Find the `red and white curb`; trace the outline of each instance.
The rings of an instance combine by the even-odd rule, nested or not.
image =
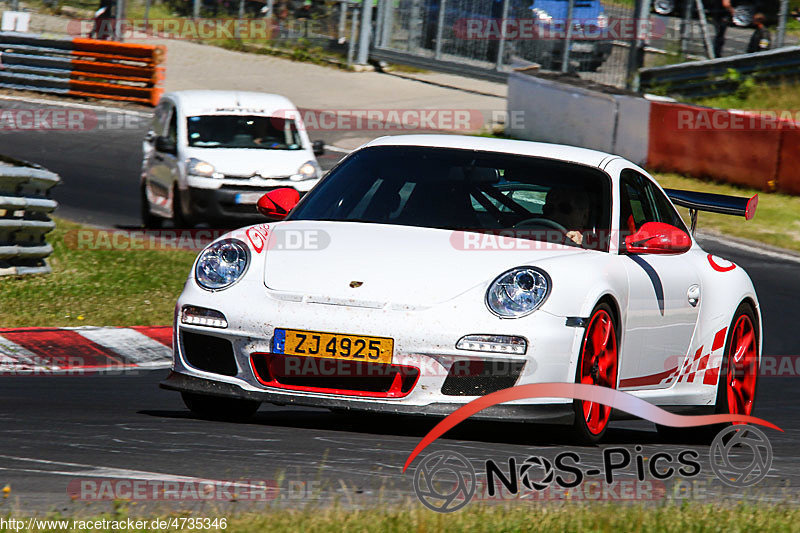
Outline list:
[[[57,373],[91,371],[139,369],[158,369],[170,367],[172,356],[172,326],[137,326],[126,328],[88,326],[73,328],[0,328],[0,373]]]

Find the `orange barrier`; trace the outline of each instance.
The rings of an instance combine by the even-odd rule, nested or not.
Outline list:
[[[145,60],[156,65],[162,63],[165,58],[166,48],[162,46],[147,45],[128,43],[120,43],[112,41],[90,39],[86,38],[72,38],[73,46],[73,50],[77,52],[100,53],[123,58]]]
[[[82,38],[74,38],[73,42],[72,59],[73,70],[70,76],[69,95],[137,102],[155,106],[164,90],[157,86],[164,80],[165,74],[164,68],[159,66],[165,59],[166,51],[164,46],[135,44]]]
[[[82,38],[66,39],[56,39],[35,35],[0,32],[0,49],[4,51],[0,73],[0,87],[29,90],[53,94],[120,100],[155,106],[164,90],[160,86],[165,76],[165,70],[161,65],[165,59],[166,51],[164,46],[134,44]]]
[[[164,80],[164,67],[137,66],[100,61],[94,61],[78,59],[74,59],[70,62],[73,66],[73,72],[90,73],[98,75],[110,75],[119,76],[123,78],[127,77],[144,81],[150,81],[156,84]]]
[[[762,190],[770,190],[778,173],[778,149],[781,134],[785,133],[780,127],[752,127],[744,115],[726,110],[671,103],[651,102],[649,126],[648,167],[655,170],[680,172],[697,177],[705,177]]]
[[[120,84],[107,83],[91,81],[77,80],[70,80],[69,84],[70,86],[69,94],[73,96],[90,97],[144,103],[155,106],[163,93],[163,88],[152,88],[138,87]]]

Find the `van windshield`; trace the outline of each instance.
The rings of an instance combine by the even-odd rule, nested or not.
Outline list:
[[[202,115],[187,117],[188,144],[190,147],[207,148],[232,148],[286,150],[302,150],[302,143],[294,120],[278,117],[238,115]]]

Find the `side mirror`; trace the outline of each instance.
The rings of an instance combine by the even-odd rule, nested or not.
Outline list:
[[[159,136],[155,138],[155,149],[159,152],[173,155],[177,155],[177,148],[176,143],[169,138],[165,136]]]
[[[317,140],[312,142],[312,148],[314,155],[323,155],[325,152],[324,141],[320,140]]]
[[[680,254],[690,250],[692,243],[690,236],[684,231],[674,226],[659,222],[647,222],[635,233],[625,237],[625,244],[627,252],[633,254]]]
[[[268,218],[281,220],[285,218],[288,214],[295,206],[299,202],[300,196],[299,192],[295,189],[291,188],[280,188],[271,191],[263,195],[257,202],[257,208],[260,213]]]

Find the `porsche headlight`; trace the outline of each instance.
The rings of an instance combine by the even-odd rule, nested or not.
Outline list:
[[[206,177],[222,177],[222,174],[218,173],[213,165],[207,162],[194,158],[189,158],[187,161],[187,174],[192,175]]]
[[[210,244],[200,255],[195,266],[195,280],[203,287],[210,290],[220,290],[228,287],[237,281],[246,271],[249,260],[249,251],[244,243],[236,239],[226,239]]]
[[[549,295],[551,284],[549,276],[542,270],[531,267],[518,267],[503,273],[491,283],[486,295],[486,304],[493,313],[504,318],[518,318],[531,313],[540,307]]]
[[[319,168],[317,164],[313,161],[308,161],[301,166],[298,171],[295,175],[291,176],[291,181],[302,181],[319,177]]]

